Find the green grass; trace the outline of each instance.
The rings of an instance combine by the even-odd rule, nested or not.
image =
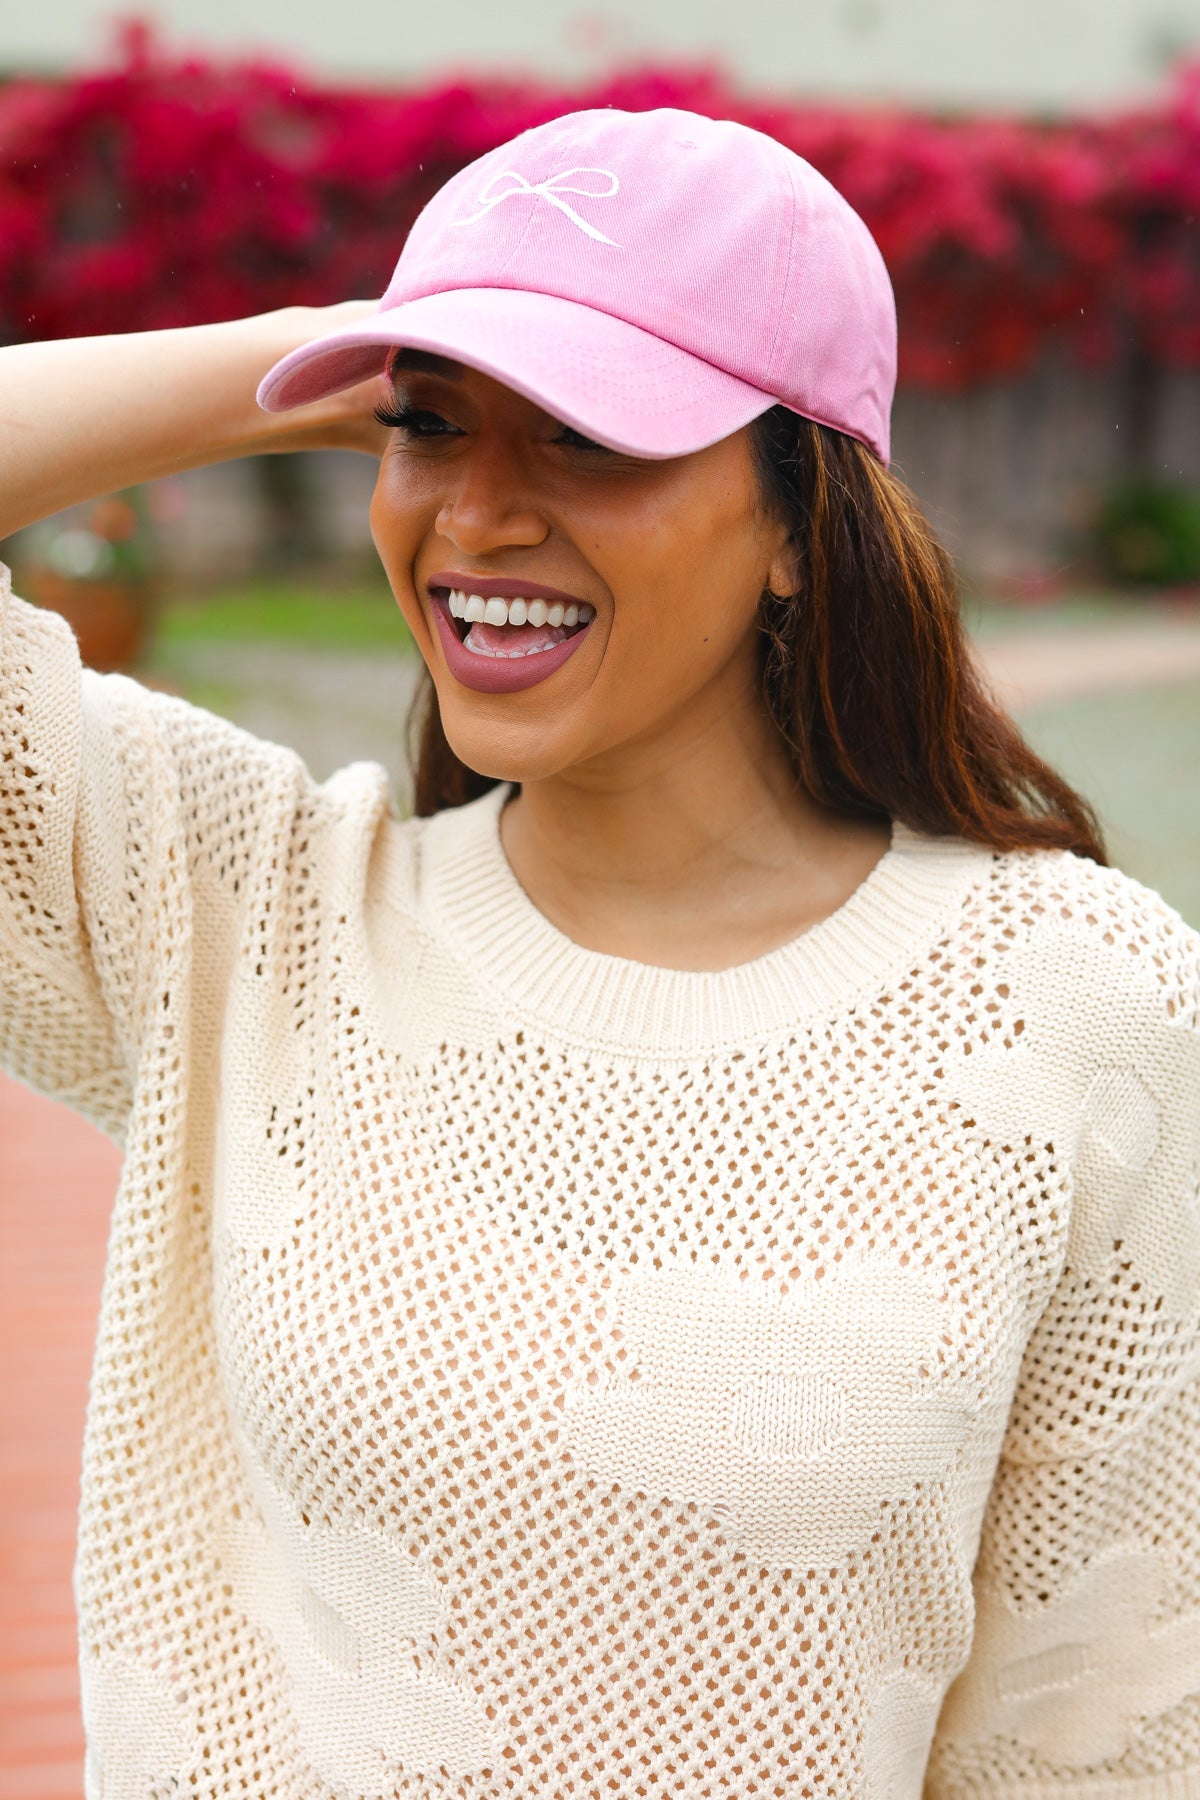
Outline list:
[[[367,651],[381,649],[408,654],[415,647],[390,590],[377,583],[320,586],[282,579],[262,579],[218,590],[205,596],[179,596],[164,604],[155,628],[156,649],[165,654],[203,644],[286,643],[304,647]]]
[[[195,644],[256,642],[357,650],[413,651],[413,643],[389,589],[379,581],[362,580],[321,585],[308,581],[264,577],[202,595],[182,595],[167,601],[158,620],[156,638],[166,652]],[[984,638],[1135,622],[1140,618],[1196,616],[1196,600],[1173,600],[1167,595],[1149,595],[1142,599],[1105,591],[1082,591],[1034,606],[997,601],[984,590],[969,590],[964,599],[964,619],[973,633]]]

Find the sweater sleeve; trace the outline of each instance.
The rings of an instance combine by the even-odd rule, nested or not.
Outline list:
[[[1022,1794],[1045,1800],[1178,1800],[1200,1792],[1200,939],[1158,897],[1110,873],[1110,891],[1120,902],[1107,919],[1094,907],[1091,942],[1067,966],[1082,1000],[1064,1021],[1060,1068],[1073,1055],[1080,1073],[1070,1228],[1062,1273],[1028,1343],[984,1524],[975,1574],[976,1626],[970,1660],[947,1697],[931,1757],[926,1793],[936,1797]]]
[[[120,1141],[134,1095],[143,1047],[152,1028],[186,1040],[197,1028],[194,989],[197,978],[216,983],[238,937],[251,859],[271,835],[285,831],[307,776],[294,753],[268,745],[175,698],[150,692],[133,681],[81,669],[73,635],[58,616],[31,607],[12,595],[8,572],[0,566],[0,1065],[45,1093],[75,1107]],[[189,1042],[177,1042],[176,1060],[188,1054]]]

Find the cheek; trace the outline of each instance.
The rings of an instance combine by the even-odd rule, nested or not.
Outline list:
[[[764,579],[762,548],[741,510],[715,508],[710,514],[694,513],[692,527],[681,533],[655,531],[642,541],[643,554],[629,557],[622,569],[613,571],[613,586],[617,599],[614,623],[614,649],[620,650],[623,669],[641,689],[676,685],[690,673],[705,675],[732,659],[757,630],[757,612]]]
[[[417,554],[436,514],[438,504],[430,497],[417,494],[395,462],[385,456],[381,463],[369,510],[369,523],[372,538],[395,597],[410,628],[420,643],[427,635],[427,627],[413,584],[413,570]]]
[[[412,509],[392,458],[386,454],[381,461],[369,510],[369,522],[372,537],[381,558],[389,569],[405,548],[405,542],[411,531]]]

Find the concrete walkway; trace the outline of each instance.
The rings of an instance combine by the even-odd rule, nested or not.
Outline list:
[[[0,1076],[0,1800],[81,1800],[82,1733],[79,1722],[71,1577],[80,1447],[91,1342],[99,1295],[108,1216],[119,1168],[117,1150],[83,1122]],[[210,656],[200,678],[229,690],[229,711],[251,728],[296,742],[321,774],[351,754],[378,756],[394,768],[413,667],[358,657],[308,657],[239,649]],[[1106,688],[1144,686],[1200,676],[1200,621],[1111,625],[1093,630],[1032,630],[983,641],[979,657],[998,693],[1016,709]],[[314,662],[320,663],[316,703],[311,682]]]
[[[997,694],[1011,709],[1020,711],[1055,700],[1123,688],[1147,687],[1200,677],[1200,619],[1178,622],[1164,620],[1134,621],[1096,629],[1054,630],[1022,633],[983,641],[978,647],[980,660]]]

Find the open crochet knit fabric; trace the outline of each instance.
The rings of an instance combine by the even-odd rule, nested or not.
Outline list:
[[[0,601],[0,1061],[124,1141],[86,1439],[78,1585],[90,1800],[388,1800],[463,1797],[1039,1796],[1155,1800],[1200,1794],[1200,940],[1155,893],[1066,852],[1004,854],[894,826],[891,848],[848,904],[810,932],[755,962],[714,975],[649,968],[579,949],[538,914],[506,865],[497,827],[505,790],[428,821],[396,821],[381,770],[361,764],[318,787],[293,754],[122,678],[82,674],[66,627],[6,595]]]

